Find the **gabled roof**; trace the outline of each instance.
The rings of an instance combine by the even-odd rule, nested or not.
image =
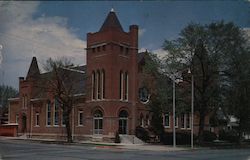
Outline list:
[[[38,66],[36,57],[33,57],[32,60],[29,70],[27,74],[27,78],[34,77],[36,77],[40,75],[40,72]]]
[[[111,30],[109,29],[114,30],[118,30],[123,32],[123,29],[113,9],[109,12],[109,13],[104,22],[101,28],[100,27],[100,32],[102,31]]]
[[[63,80],[66,86],[71,87],[72,87],[71,94],[76,95],[84,95],[86,92],[86,66],[75,66],[77,67],[65,68],[60,68],[59,72],[64,78]],[[34,90],[34,96],[31,98],[36,99],[46,98],[47,96],[46,87],[41,86],[45,84],[53,75],[52,76],[52,72],[45,72],[47,73],[43,73],[38,76],[36,81],[38,86],[36,90]]]

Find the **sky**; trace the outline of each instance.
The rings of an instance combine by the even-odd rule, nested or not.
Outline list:
[[[0,1],[0,84],[9,85],[18,89],[18,77],[25,77],[33,56],[37,57],[41,71],[46,59],[53,58],[67,57],[73,61],[76,65],[81,65],[86,64],[86,34],[89,32],[97,32],[100,28],[111,8],[114,8],[120,22],[126,32],[129,30],[129,25],[135,24],[139,25],[139,48],[141,52],[146,49],[157,54],[166,54],[161,48],[164,40],[172,40],[177,38],[181,30],[186,26],[191,23],[209,24],[209,23],[223,20],[226,22],[233,22],[238,26],[242,28],[250,29],[250,0],[234,1],[195,1],[93,1],[34,1],[27,1],[23,2],[13,1]]]

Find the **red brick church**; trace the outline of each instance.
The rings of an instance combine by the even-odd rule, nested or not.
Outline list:
[[[104,141],[109,139],[114,138],[116,132],[123,134],[134,135],[136,126],[146,127],[150,125],[150,115],[148,109],[139,97],[139,88],[143,87],[140,78],[142,74],[139,69],[143,58],[143,53],[138,53],[138,25],[131,25],[128,32],[124,31],[114,11],[112,9],[98,32],[87,34],[87,65],[71,68],[64,68],[70,75],[75,77],[77,85],[74,95],[77,98],[78,102],[74,107],[71,115],[72,133],[74,140],[81,140],[92,139],[97,137]],[[40,73],[36,58],[33,57],[27,76],[19,78],[19,97],[10,99],[9,114],[9,123],[18,123],[18,135],[24,134],[32,138],[61,138],[66,136],[66,131],[62,111],[58,105],[54,96],[48,93],[40,91],[36,84],[50,73]],[[181,129],[190,130],[190,115],[186,114],[179,118],[180,123],[178,127],[178,118],[175,126]],[[165,113],[163,123],[167,131],[172,129],[172,125],[170,115]]]

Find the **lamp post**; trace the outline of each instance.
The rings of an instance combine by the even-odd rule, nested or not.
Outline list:
[[[173,146],[175,149],[176,145],[176,139],[175,124],[175,77],[174,75],[172,79],[173,83]]]
[[[193,149],[193,142],[194,140],[193,141],[194,135],[193,137],[194,131],[194,78],[193,74],[192,74],[190,69],[189,68],[188,73],[191,74],[191,149]]]

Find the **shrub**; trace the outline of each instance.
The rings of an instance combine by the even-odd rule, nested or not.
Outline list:
[[[176,144],[179,145],[187,145],[191,143],[191,133],[189,132],[176,132]],[[168,133],[164,133],[164,135],[162,137],[162,143],[168,145],[172,145],[173,143],[173,132],[166,132]]]
[[[221,130],[219,133],[219,139],[222,140],[230,142],[235,143],[239,141],[239,137],[236,131],[232,130],[228,131]]]
[[[144,128],[139,126],[137,127],[136,128],[136,132],[135,130],[136,136],[136,137],[144,141],[145,142],[149,140],[150,139],[149,134],[149,132]]]
[[[206,142],[212,142],[217,139],[217,135],[214,133],[210,131],[203,131],[203,140]]]
[[[117,143],[121,143],[120,137],[118,132],[116,132],[115,139],[115,141],[113,142]]]

